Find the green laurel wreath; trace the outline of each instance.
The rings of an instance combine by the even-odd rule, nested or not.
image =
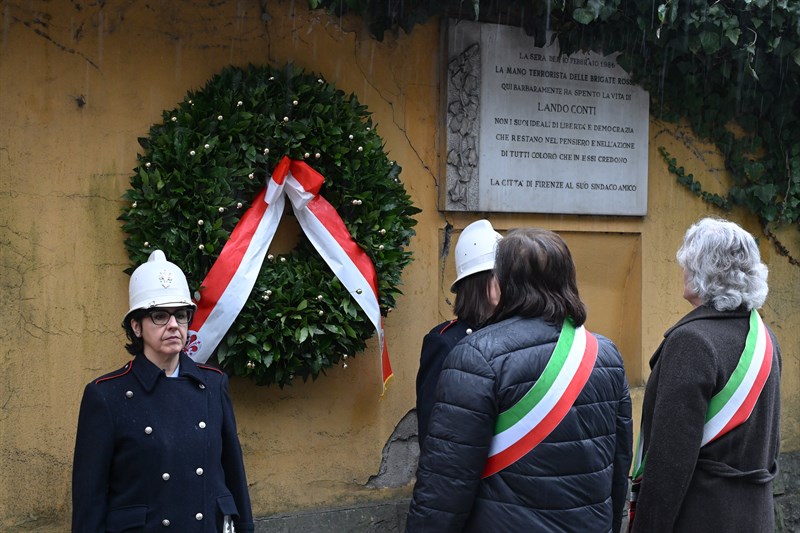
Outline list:
[[[190,92],[176,108],[163,112],[163,123],[151,126],[148,137],[138,139],[143,149],[124,197],[129,203],[121,215],[132,272],[155,249],[160,249],[185,272],[191,291],[195,294],[237,223],[283,156],[304,160],[326,178],[320,194],[335,207],[354,239],[372,260],[377,272],[380,309],[384,316],[394,307],[403,268],[411,262],[411,252],[406,250],[416,222],[411,216],[418,213],[399,178],[400,166],[389,160],[367,110],[352,94],[348,96],[323,79],[288,65],[281,69],[251,65],[246,68],[229,67],[210,79],[202,90]],[[325,370],[364,350],[375,327],[301,232],[295,249],[283,256],[268,255],[246,304],[214,353],[224,370],[254,379],[258,385],[290,384],[296,377],[316,379]]]

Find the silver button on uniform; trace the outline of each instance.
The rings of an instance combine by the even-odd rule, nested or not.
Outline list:
[[[197,468],[196,470],[196,474],[199,476],[203,475],[204,471],[203,472],[203,468]]]
[[[201,390],[204,389],[205,389],[205,385],[201,383],[201,384],[198,385]]]
[[[134,395],[135,394],[131,391],[129,389],[125,394],[127,398],[132,398]]]
[[[147,426],[144,431],[148,435],[152,433],[153,429],[151,428],[153,427]]]
[[[166,472],[162,474],[162,478],[164,481],[168,481],[170,478],[170,474]]]
[[[203,514],[201,513],[197,513],[195,517],[197,521],[198,520],[199,521],[203,519]]]
[[[170,525],[170,520],[166,519],[163,519],[162,521],[162,525],[165,527],[169,527]]]
[[[198,428],[204,429],[206,427],[206,423],[204,421],[200,421],[198,425],[200,427]]]

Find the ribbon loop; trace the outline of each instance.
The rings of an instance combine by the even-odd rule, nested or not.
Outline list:
[[[292,205],[293,209],[296,214],[306,208],[307,204],[315,198],[317,194],[306,190],[302,183],[301,183],[291,175],[285,182],[285,191]]]

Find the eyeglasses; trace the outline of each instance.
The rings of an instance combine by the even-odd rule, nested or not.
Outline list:
[[[184,308],[171,312],[161,309],[148,311],[147,314],[155,325],[162,326],[167,324],[171,317],[175,317],[177,323],[185,325],[191,321],[193,314],[193,310]]]

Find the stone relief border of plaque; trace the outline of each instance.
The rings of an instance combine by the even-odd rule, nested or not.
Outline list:
[[[478,142],[480,130],[480,102],[481,64],[480,45],[475,42],[449,61],[447,73],[447,155],[446,159],[447,177],[447,210],[477,210],[478,201],[478,179],[479,151]]]

